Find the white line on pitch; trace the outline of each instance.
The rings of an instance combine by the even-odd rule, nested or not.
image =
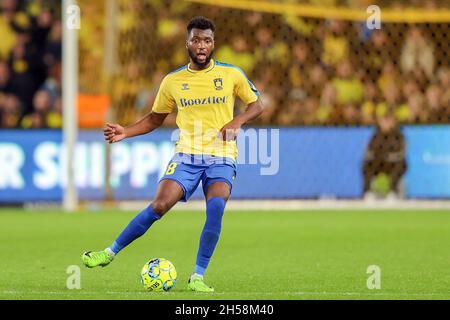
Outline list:
[[[335,295],[358,296],[443,296],[450,295],[450,293],[392,293],[372,292],[368,293],[360,292],[217,292],[211,295],[237,295],[241,296],[256,295],[265,295],[269,296],[282,295]],[[67,295],[99,295],[103,294],[110,295],[150,295],[148,294],[157,295],[175,295],[189,292],[182,292],[184,291],[155,293],[141,291],[132,292],[96,291],[88,291],[72,290],[70,291],[59,291],[55,292],[35,291],[1,291],[2,294],[23,294],[27,295],[34,294]]]

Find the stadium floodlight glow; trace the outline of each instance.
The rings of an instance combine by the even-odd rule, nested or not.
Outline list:
[[[64,0],[62,8],[63,24],[63,75],[62,79],[63,111],[63,139],[66,164],[64,173],[67,178],[67,183],[63,191],[63,207],[65,211],[72,211],[76,210],[78,203],[78,196],[75,181],[75,146],[77,138],[78,125],[77,106],[76,102],[78,90],[78,33],[80,17],[80,12],[75,0]]]

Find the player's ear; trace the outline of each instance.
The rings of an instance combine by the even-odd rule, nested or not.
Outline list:
[[[190,38],[191,32],[188,32],[187,35],[185,45],[186,49],[188,49],[189,40]]]

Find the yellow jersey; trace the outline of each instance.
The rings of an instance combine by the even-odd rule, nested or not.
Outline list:
[[[180,130],[180,136],[176,146],[176,152],[191,154],[211,155],[221,157],[227,157],[237,160],[237,150],[236,141],[225,141],[218,135],[223,126],[232,120],[235,100],[236,95],[247,105],[257,100],[259,95],[258,91],[240,68],[233,65],[211,60],[209,66],[202,70],[192,70],[188,64],[166,75],[162,81],[152,109],[156,113],[170,113],[176,106],[178,111],[176,122]]]

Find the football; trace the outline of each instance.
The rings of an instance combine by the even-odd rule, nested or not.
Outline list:
[[[141,282],[144,287],[147,291],[159,292],[164,291],[168,291],[175,286],[177,277],[177,273],[174,265],[168,260],[164,258],[154,258],[147,262],[143,267],[140,274]]]

